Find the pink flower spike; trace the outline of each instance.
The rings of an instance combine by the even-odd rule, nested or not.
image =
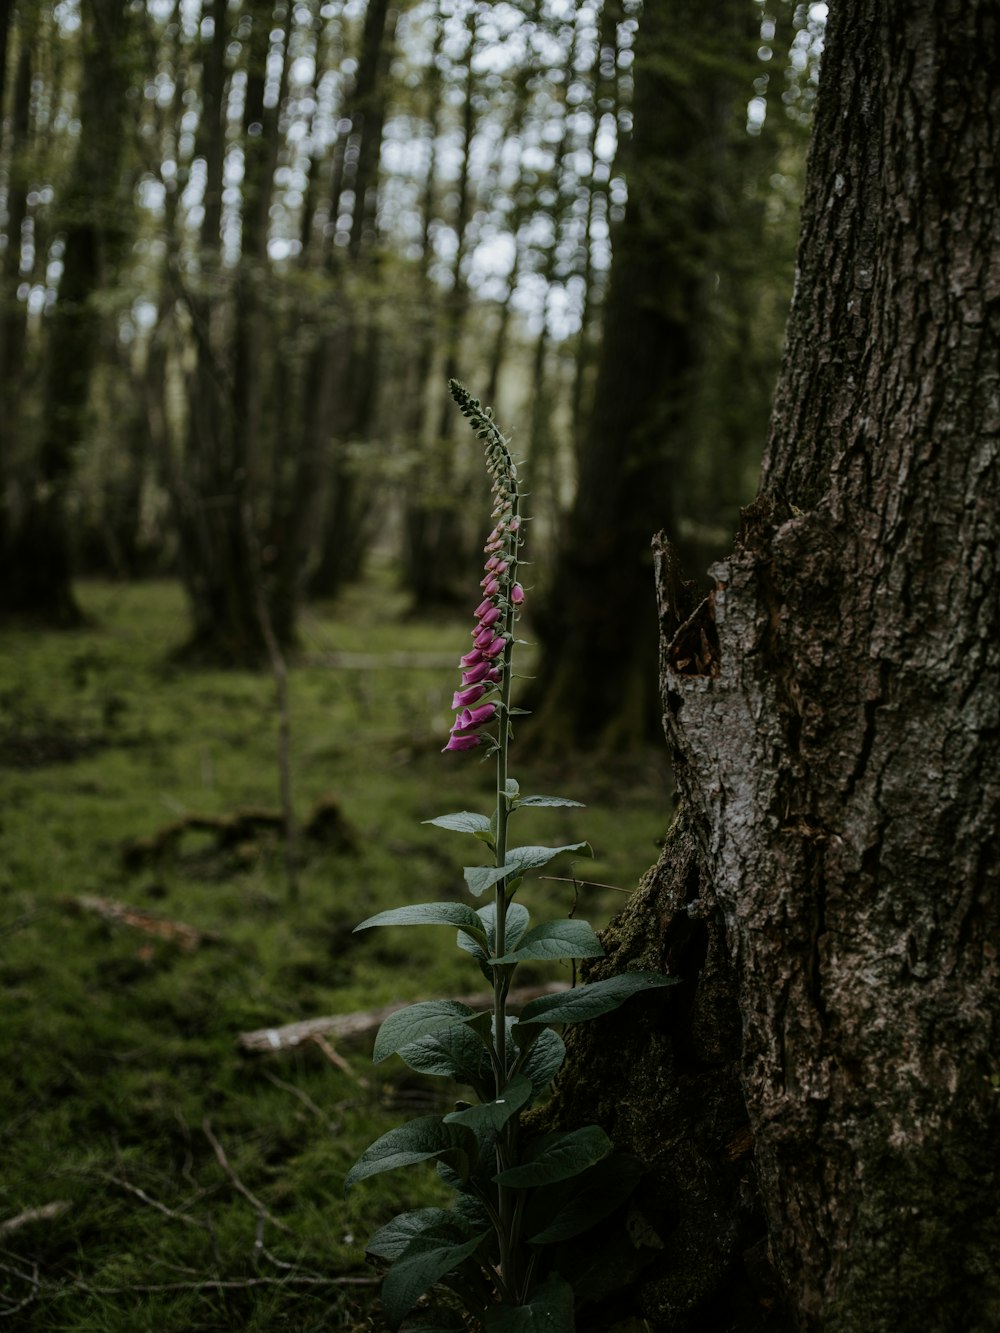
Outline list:
[[[452,709],[459,709],[475,703],[485,693],[487,688],[485,684],[476,684],[464,690],[456,691],[453,696]]]
[[[481,584],[487,596],[490,597],[494,596],[499,590],[500,585],[496,578],[491,575],[488,578],[483,580]]]
[[[492,667],[487,673],[483,678],[483,679],[493,683],[498,683],[502,677],[502,673],[501,669],[497,667]]]
[[[493,637],[493,632],[492,628],[488,626],[484,626],[475,634],[473,642],[476,648],[482,650],[490,643]]]
[[[488,627],[494,625],[501,617],[502,613],[499,607],[488,601],[482,605],[486,608],[478,617],[483,627]]]
[[[499,672],[494,676],[493,671],[488,662],[484,660],[478,662],[463,673],[462,678],[462,684],[466,686],[476,684],[485,680],[496,681],[499,677]]]
[[[489,598],[485,598],[479,605],[474,613],[477,618],[480,618],[488,612],[493,606],[492,602]]]
[[[499,556],[493,555],[486,561],[485,568],[488,571],[494,571],[501,562]]]
[[[459,665],[465,668],[472,667],[482,661],[483,654],[480,649],[477,647],[461,657]]]
[[[495,567],[495,572],[497,576],[501,575],[507,570],[508,566],[506,561],[500,561]]]
[[[490,721],[496,714],[496,705],[490,702],[473,709],[467,709],[464,714],[467,728],[478,727],[483,725]]]
[[[513,516],[508,520],[507,525],[509,531],[514,532],[518,530],[520,526],[520,518],[517,516]]]
[[[482,738],[474,734],[460,736],[452,735],[449,739],[447,745],[443,747],[442,752],[453,751],[463,751],[478,747],[482,742]]]
[[[515,583],[510,590],[510,596],[511,602],[515,605],[521,605],[524,601],[524,591],[522,587],[519,583]]]
[[[490,644],[481,650],[485,658],[494,658],[502,652],[506,644],[506,638],[502,635],[494,638]]]

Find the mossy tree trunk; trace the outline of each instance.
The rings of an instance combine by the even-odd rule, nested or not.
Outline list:
[[[997,575],[1000,298],[996,112],[998,13],[990,0],[954,5],[841,0],[831,11],[804,210],[799,279],[761,490],[729,558],[714,566],[715,590],[690,616],[668,546],[660,542],[663,701],[683,810],[659,865],[608,934],[612,971],[640,961],[684,978],[666,1002],[577,1030],[554,1117],[599,1117],[647,1162],[651,1174],[638,1199],[649,1263],[628,1297],[657,1330],[786,1328],[854,1333],[981,1332],[1000,1326],[1000,1219],[997,1202],[997,1144],[1000,1140],[1000,904],[996,816],[1000,782],[1000,585]]]

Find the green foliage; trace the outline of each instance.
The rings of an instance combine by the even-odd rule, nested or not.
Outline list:
[[[491,1101],[493,1073],[483,1040],[463,1025],[420,1039],[371,1074],[366,1039],[330,1038],[347,1070],[334,1066],[314,1042],[250,1056],[236,1047],[240,1032],[469,991],[469,958],[459,950],[441,949],[438,932],[395,926],[351,934],[357,919],[462,891],[462,875],[440,853],[441,836],[421,821],[487,798],[490,775],[479,765],[450,770],[438,752],[452,690],[443,666],[412,666],[441,653],[442,635],[465,636],[464,620],[426,625],[405,616],[405,601],[378,570],[373,580],[304,625],[301,656],[290,662],[293,778],[300,820],[324,797],[355,833],[354,850],[303,838],[299,902],[288,905],[279,835],[269,829],[224,846],[211,831],[189,828],[158,852],[135,852],[190,814],[224,818],[243,808],[277,806],[272,681],[260,673],[180,670],[169,656],[187,630],[181,590],[167,583],[80,585],[87,625],[70,635],[8,628],[0,640],[0,1122],[0,1225],[40,1208],[55,1210],[2,1235],[0,1324],[15,1331],[313,1333],[381,1328],[362,1246],[363,1235],[401,1212],[437,1207],[486,1228],[471,1193],[456,1194],[432,1171],[378,1173],[343,1199],[338,1184],[365,1145],[408,1117],[451,1112],[456,1096]],[[662,822],[662,785],[647,755],[613,772],[586,775],[589,823],[602,854],[593,878],[630,887],[653,857]],[[604,918],[620,904],[616,893],[528,878],[519,892],[536,917],[567,914],[576,891]],[[196,945],[96,915],[83,901],[106,899],[198,932]],[[562,1042],[545,1028],[520,1070],[538,1096],[561,1059]],[[577,810],[535,810],[539,840],[578,840]],[[557,964],[530,963],[521,970],[533,983],[560,975]],[[536,768],[530,789],[554,786],[561,774]],[[492,906],[474,915],[490,941]],[[236,1188],[235,1178],[268,1210],[266,1216]],[[349,664],[330,665],[332,646]]]

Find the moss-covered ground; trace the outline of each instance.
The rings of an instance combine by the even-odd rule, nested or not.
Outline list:
[[[469,619],[429,623],[409,618],[387,580],[373,581],[303,620],[301,652],[291,662],[292,779],[299,820],[325,798],[342,821],[332,840],[302,839],[298,897],[290,901],[278,831],[252,829],[224,846],[211,830],[187,829],[159,851],[140,841],[193,814],[217,817],[279,804],[274,683],[267,673],[190,669],[171,656],[186,630],[183,596],[172,583],[82,586],[88,628],[70,633],[8,630],[0,644],[0,1316],[4,1329],[152,1331],[378,1328],[376,1290],[364,1261],[363,1238],[396,1211],[431,1201],[439,1187],[432,1170],[389,1173],[343,1196],[343,1173],[366,1144],[404,1117],[440,1107],[449,1090],[412,1075],[395,1058],[373,1069],[368,1040],[251,1055],[237,1047],[240,1032],[405,1000],[463,994],[482,984],[476,969],[441,928],[350,933],[358,920],[386,907],[464,893],[461,866],[480,845],[419,822],[454,809],[491,809],[492,768],[469,755],[441,755]],[[598,858],[552,868],[630,890],[652,860],[668,819],[662,758],[644,754],[608,764],[567,756],[559,771],[513,763],[523,788],[573,796],[588,809],[524,811],[517,841],[592,841]],[[540,880],[523,894],[536,917],[565,914],[574,905],[572,884]],[[582,889],[578,912],[600,925],[622,902],[613,890]],[[147,914],[128,923],[95,911],[97,898]]]

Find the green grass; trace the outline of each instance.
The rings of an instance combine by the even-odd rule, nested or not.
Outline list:
[[[273,833],[221,851],[206,834],[186,833],[173,853],[128,867],[123,849],[187,814],[228,815],[242,807],[278,805],[273,682],[266,674],[190,670],[170,663],[186,629],[183,599],[174,584],[84,585],[80,591],[91,625],[73,633],[6,632],[0,645],[0,1315],[5,1329],[125,1331],[377,1329],[379,1316],[363,1255],[364,1237],[394,1213],[438,1198],[433,1171],[388,1174],[342,1197],[343,1173],[370,1140],[407,1116],[439,1108],[442,1087],[412,1075],[395,1059],[372,1069],[369,1043],[341,1048],[350,1076],[312,1045],[261,1057],[239,1053],[240,1031],[476,989],[480,975],[443,929],[376,931],[352,937],[356,921],[386,907],[463,893],[461,865],[477,845],[419,822],[452,809],[491,809],[492,768],[470,756],[440,754],[469,620],[427,623],[405,618],[400,598],[378,581],[351,592],[330,614],[310,613],[290,679],[295,802],[300,818],[323,796],[335,800],[356,841],[352,851],[305,843],[298,902],[288,901],[281,846]],[[516,763],[512,770],[526,787],[586,800],[588,810],[524,812],[519,818],[526,842],[591,840],[599,857],[575,867],[586,878],[633,889],[666,825],[666,783],[658,754],[546,772]],[[78,903],[93,894],[191,926],[205,936],[194,950],[102,918]],[[567,914],[575,896],[569,883],[536,882],[522,896],[537,917]],[[583,889],[578,910],[599,926],[624,900],[612,891]],[[59,1202],[60,1211],[5,1231],[4,1222]]]

